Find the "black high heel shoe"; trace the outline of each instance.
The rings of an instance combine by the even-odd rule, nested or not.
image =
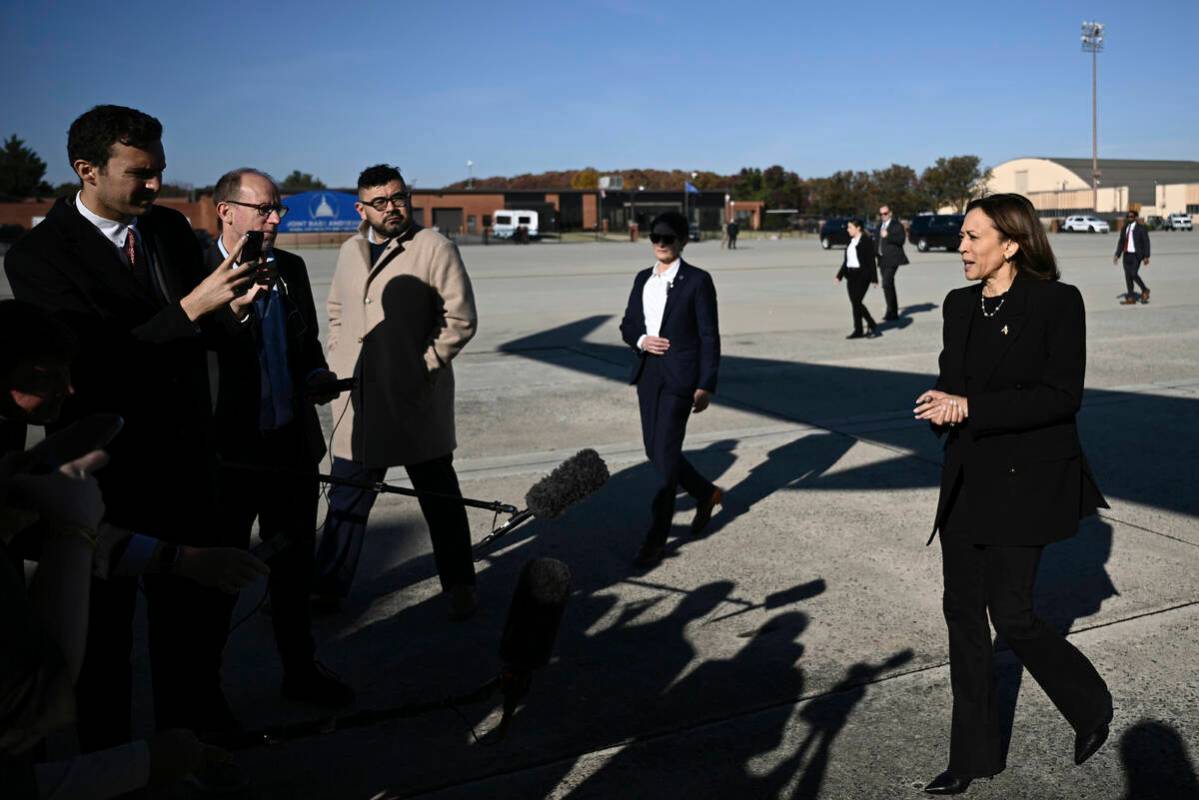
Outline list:
[[[946,770],[924,787],[923,791],[929,794],[938,795],[952,795],[966,792],[974,778],[956,776]],[[991,776],[986,776],[982,779],[990,780]]]

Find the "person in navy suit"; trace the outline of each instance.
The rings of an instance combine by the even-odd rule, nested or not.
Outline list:
[[[652,567],[662,559],[675,508],[678,485],[696,500],[697,510],[691,525],[692,533],[700,533],[723,498],[723,491],[699,473],[681,453],[688,417],[707,408],[716,389],[720,352],[716,294],[712,278],[707,272],[683,261],[680,256],[687,242],[688,223],[680,213],[671,210],[655,217],[650,227],[656,264],[637,273],[620,328],[623,339],[637,354],[629,382],[637,386],[644,446],[655,473],[650,528],[636,559],[637,566]]]

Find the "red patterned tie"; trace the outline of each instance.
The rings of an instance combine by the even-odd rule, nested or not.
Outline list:
[[[125,240],[124,251],[127,257],[128,263],[131,269],[136,268],[136,236],[132,228],[127,229],[127,235]]]

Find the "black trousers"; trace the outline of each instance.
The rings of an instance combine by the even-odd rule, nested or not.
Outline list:
[[[151,667],[156,726],[159,730],[182,727],[202,732],[224,727],[229,712],[220,685],[221,658],[236,597],[203,587],[186,578],[147,574],[143,579],[148,615],[148,644]],[[93,579],[90,597],[89,628],[84,660],[76,687],[78,728],[81,749],[88,753],[132,740],[131,712],[133,689],[131,661],[138,582],[135,578]]]
[[[878,269],[880,276],[880,282],[884,294],[886,305],[884,318],[891,319],[898,317],[898,307],[896,290],[895,285],[895,279],[898,267],[887,267],[879,265]]]
[[[846,279],[848,295],[851,303],[853,320],[853,330],[858,333],[862,332],[862,324],[864,319],[869,329],[875,329],[876,323],[864,305],[863,300],[871,283],[864,278],[850,277]]]
[[[309,451],[303,427],[297,420],[281,429],[259,433],[246,449],[229,460],[278,470],[260,472],[228,469],[221,475],[222,511],[236,547],[247,547],[250,542],[254,520],[258,520],[260,537],[264,542],[281,535],[290,541],[290,545],[269,560],[271,571],[268,581],[275,641],[284,669],[305,668],[312,662],[314,650],[309,599],[314,564],[315,532],[319,493],[316,466]]]
[[[1134,292],[1134,283],[1138,285],[1143,291],[1149,289],[1139,275],[1139,270],[1141,265],[1142,259],[1138,253],[1126,253],[1123,254],[1123,266],[1126,282],[1127,293],[1130,297]]]
[[[682,454],[682,445],[694,398],[666,392],[662,376],[661,356],[646,356],[645,364],[637,386],[644,446],[654,472],[653,498],[651,504],[651,524],[645,541],[658,545],[665,544],[673,519],[677,490],[680,485],[692,497],[698,501],[708,501],[716,487],[698,472]]]
[[[315,592],[343,597],[349,594],[361,552],[369,514],[376,498],[375,492],[335,485],[329,491],[329,506],[316,559]],[[443,590],[461,584],[474,585],[476,580],[468,519],[463,505],[452,500],[419,497],[418,501],[428,527],[439,577]],[[456,497],[461,495],[451,453],[433,460],[404,466],[415,489]],[[359,481],[378,482],[385,476],[386,469],[368,467],[335,456],[332,467],[333,476]]]
[[[949,772],[960,777],[979,777],[994,774],[1005,768],[996,697],[992,641],[986,617],[1077,733],[1087,731],[1100,723],[1110,711],[1112,701],[1107,686],[1088,659],[1058,631],[1035,615],[1032,606],[1033,589],[1043,546],[973,545],[961,536],[942,532],[941,536],[944,582],[943,608],[949,634],[950,670],[953,699]]]

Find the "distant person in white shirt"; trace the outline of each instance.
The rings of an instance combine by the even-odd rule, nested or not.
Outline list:
[[[1122,256],[1126,283],[1126,294],[1119,304],[1132,305],[1138,302],[1145,304],[1149,302],[1150,290],[1139,275],[1140,266],[1149,266],[1150,248],[1149,237],[1144,225],[1138,223],[1137,211],[1128,211],[1126,224],[1121,232],[1113,259],[1113,263],[1119,262]],[[1139,299],[1134,290],[1134,281],[1142,289]]]

